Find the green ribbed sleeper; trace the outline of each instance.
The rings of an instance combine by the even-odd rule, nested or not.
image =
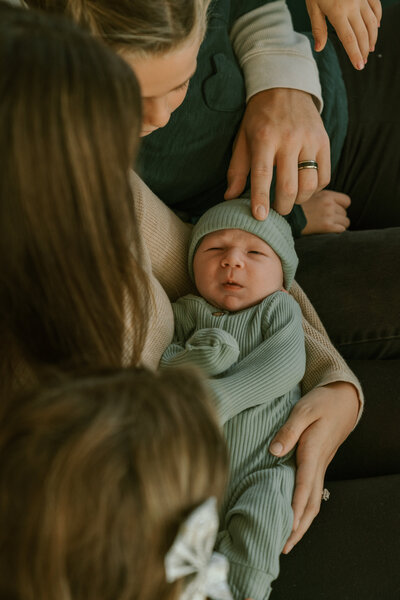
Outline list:
[[[305,353],[301,311],[296,301],[288,293],[278,291],[269,296],[256,306],[234,313],[217,309],[198,296],[188,295],[174,303],[175,333],[173,342],[164,353],[160,365],[164,367],[195,363],[210,377],[209,383],[218,406],[232,405],[232,417],[225,421],[223,427],[230,454],[230,479],[220,514],[220,527],[215,548],[228,557],[230,564],[229,583],[235,600],[242,600],[249,597],[255,600],[266,600],[270,594],[272,581],[277,578],[279,571],[279,557],[292,528],[293,516],[291,506],[295,474],[295,465],[292,453],[282,458],[272,457],[267,448],[276,432],[285,422],[294,405],[300,397],[300,383],[305,369]],[[251,398],[251,407],[239,412],[240,404],[249,404]]]

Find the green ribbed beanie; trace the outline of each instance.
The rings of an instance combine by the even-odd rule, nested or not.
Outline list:
[[[267,219],[263,221],[256,220],[251,213],[250,200],[242,198],[233,200],[225,201],[213,207],[204,213],[192,230],[188,256],[188,266],[190,275],[194,281],[193,266],[193,259],[196,251],[203,237],[212,232],[224,229],[241,229],[253,234],[265,241],[276,253],[281,259],[283,271],[285,289],[289,290],[293,281],[298,262],[298,258],[294,246],[294,241],[290,227],[284,218],[272,209],[270,209]]]

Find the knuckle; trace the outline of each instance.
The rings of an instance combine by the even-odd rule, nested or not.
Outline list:
[[[266,165],[255,165],[252,169],[252,174],[255,176],[261,176],[268,177],[272,175],[272,169],[270,166]]]
[[[258,142],[264,142],[268,141],[271,137],[271,130],[269,125],[265,124],[258,127],[256,132],[255,135],[255,140]]]

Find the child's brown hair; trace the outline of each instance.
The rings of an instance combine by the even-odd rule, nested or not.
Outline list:
[[[221,498],[225,484],[226,456],[224,443],[200,379],[192,370],[184,369],[155,373],[142,369],[128,369],[66,381],[44,391],[26,395],[8,406],[2,421],[0,439],[0,597],[27,600],[159,600],[177,598],[182,583],[166,584],[164,558],[177,533],[179,526],[191,510],[212,495]]]
[[[9,6],[0,1],[0,155],[2,160],[0,182],[0,395],[7,396],[23,366],[36,375],[43,364],[72,370],[80,365],[115,367],[139,363],[146,334],[149,297],[147,279],[141,266],[140,242],[129,175],[138,146],[141,123],[141,103],[139,87],[132,71],[123,60],[65,18]],[[132,312],[131,331],[126,331],[127,311]]]

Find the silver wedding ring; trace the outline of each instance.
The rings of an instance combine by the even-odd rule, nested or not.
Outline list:
[[[327,501],[328,501],[330,497],[330,493],[328,489],[326,488],[324,488],[322,492],[322,497],[321,495],[322,500]]]
[[[298,170],[307,169],[314,169],[318,170],[318,164],[316,161],[312,160],[303,160],[305,161],[300,161],[298,164]]]

